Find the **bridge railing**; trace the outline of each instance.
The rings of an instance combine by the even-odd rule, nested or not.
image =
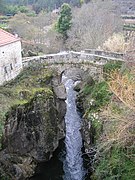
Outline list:
[[[85,49],[84,52],[87,53],[98,55],[109,57],[111,57],[123,59],[124,57],[124,53],[112,52],[102,50],[92,49]]]
[[[107,56],[105,56],[102,52],[100,55],[95,53],[96,54],[89,53],[83,52],[85,51],[78,52],[72,51],[68,51],[70,52],[63,52],[55,54],[51,54],[40,56],[29,57],[23,58],[23,66],[28,66],[34,63],[44,63],[44,62],[48,64],[63,63],[91,63],[95,64],[102,65],[106,63],[110,60],[117,61],[124,61],[122,57],[121,59],[120,56],[114,56],[110,57],[109,55]]]

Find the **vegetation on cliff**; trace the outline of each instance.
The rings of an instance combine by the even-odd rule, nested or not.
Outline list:
[[[53,74],[52,71],[47,69],[36,66],[37,67],[30,67],[26,69],[25,68],[22,72],[16,79],[9,82],[2,86],[0,86],[0,100],[1,98],[0,105],[0,137],[1,139],[3,128],[4,122],[6,117],[6,113],[8,112],[11,107],[26,104],[34,97],[37,92],[44,92],[49,95],[48,96],[52,95],[51,85],[50,87],[49,84]]]
[[[42,64],[34,66],[34,65],[23,70],[21,74],[15,79],[11,81],[0,87],[0,95],[1,99],[0,104],[0,119],[1,129],[0,134],[2,135],[2,139],[0,138],[1,147],[0,152],[0,179],[9,177],[9,179],[25,179],[32,176],[35,172],[35,168],[39,162],[49,161],[53,153],[58,146],[60,139],[64,138],[64,125],[63,121],[65,114],[65,101],[59,97],[58,98],[55,91],[58,92],[59,87],[59,79],[57,75],[54,70],[44,68],[46,67]]]
[[[81,98],[84,98],[83,106],[85,110],[84,118],[91,122],[91,129],[92,137],[91,146],[97,147],[96,148],[97,153],[94,157],[94,163],[92,164],[94,169],[93,174],[91,178],[96,180],[100,180],[104,179],[107,180],[114,179],[131,180],[135,178],[135,161],[134,157],[135,153],[135,130],[135,93],[135,71],[134,67],[130,68],[130,69],[123,64],[119,63],[112,63],[112,62],[105,65],[104,70],[104,80],[101,82],[97,82],[93,85],[89,87],[89,84],[85,85],[81,92]]]

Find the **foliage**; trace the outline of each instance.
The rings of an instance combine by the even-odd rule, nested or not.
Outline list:
[[[125,40],[125,38],[123,34],[119,33],[115,34],[117,33],[115,33],[105,41],[102,47],[104,51],[105,50],[115,52],[122,52],[124,53],[126,49],[127,44]]]
[[[73,24],[71,28],[68,32],[67,49],[72,49],[78,51],[85,49],[96,48],[100,46],[115,32],[123,31],[122,30],[123,26],[122,21],[119,16],[119,12],[115,6],[115,13],[113,13],[114,11],[114,5],[111,0],[105,1],[97,0],[99,1],[91,1],[90,3],[86,4],[84,3],[81,7],[81,8],[76,7],[72,9],[72,24]]]
[[[91,147],[93,144],[97,151],[92,163],[92,167],[94,170],[91,179],[96,180],[103,180],[101,179],[110,180],[120,179],[125,180],[130,180],[135,179],[135,148],[134,144],[135,140],[135,98],[134,94],[135,90],[135,72],[134,67],[129,69],[123,68],[122,62],[113,63],[115,62],[108,62],[104,67],[103,73],[105,73],[107,77],[105,81],[97,83],[91,86],[88,84],[84,87],[81,93],[83,101],[83,106],[85,109],[84,117],[90,121],[91,125],[90,133],[91,141]]]
[[[8,6],[10,5],[6,6],[6,12],[4,12],[12,15],[13,15],[17,14],[19,12],[24,13],[28,13],[29,11],[29,9],[25,6],[20,6],[16,5],[14,6],[12,5]]]
[[[48,13],[44,10],[40,11],[40,13],[33,17],[33,15],[30,13],[25,13],[25,15],[23,13],[16,14],[15,16],[10,19],[9,27],[12,31],[16,33],[24,40],[23,44],[28,47],[30,46],[31,49],[34,53],[34,49],[37,49],[44,53],[48,53],[57,52],[64,48],[67,49],[81,50],[85,48],[95,48],[102,44],[106,39],[112,35],[114,31],[118,31],[121,27],[121,23],[116,13],[115,15],[111,13],[113,8],[112,4],[110,2],[103,2],[99,1],[99,2],[88,3],[87,5],[84,3],[81,8],[72,8],[72,15],[70,6],[68,6],[69,11],[70,15],[65,19],[66,15],[64,11],[62,15],[62,10],[57,9],[59,13],[58,14],[53,12]],[[56,25],[57,32],[53,29],[55,23]],[[63,35],[66,40],[63,44]],[[32,16],[28,17],[27,15],[32,15]],[[44,1],[45,4],[48,1]],[[103,19],[99,19],[100,16]],[[59,14],[59,19],[57,18]],[[58,20],[56,24],[56,19]]]
[[[115,61],[117,62],[113,61],[115,62],[110,61],[109,62],[105,64],[103,68],[103,72],[104,78],[107,78],[111,72],[115,71],[113,70],[117,70],[120,69],[122,66],[122,62],[120,61]]]
[[[127,149],[123,149],[119,147],[116,147],[114,146],[111,151],[103,154],[101,152],[102,156],[100,162],[96,167],[94,175],[93,174],[92,179],[101,180],[101,179],[108,180],[122,179],[123,180],[131,180],[135,179],[135,168],[133,155],[135,155],[134,147],[130,147]],[[132,158],[130,155],[131,151],[132,153]]]
[[[103,82],[97,83],[92,86],[88,86],[88,85],[84,87],[83,92],[84,95],[88,95],[89,93],[89,99],[93,99],[93,101],[92,105],[90,105],[88,112],[96,112],[101,109],[101,107],[105,106],[109,101],[111,96],[111,92],[110,94],[109,89],[107,84],[104,80]]]
[[[10,178],[7,174],[3,173],[4,174],[0,174],[0,179],[3,180],[10,180]]]
[[[4,0],[0,0],[0,14],[4,12],[5,7],[5,3]]]
[[[0,28],[6,30],[8,28],[7,24],[2,24],[4,23],[1,24],[0,22]]]
[[[41,35],[41,30],[39,30],[39,28],[30,23],[31,18],[26,15],[22,13],[18,13],[20,14],[16,14],[11,20],[10,19],[9,26],[12,30],[12,31],[17,33],[20,37],[24,38],[24,40],[29,40],[33,39],[33,41],[34,41],[40,32]]]
[[[111,98],[112,93],[110,93],[107,83],[105,81],[97,83],[96,83],[90,86],[86,84],[82,91],[83,97],[85,97],[86,101],[85,104],[87,104],[84,116],[86,118],[91,122],[91,135],[92,137],[91,144],[95,144],[98,139],[100,136],[102,132],[102,122],[99,120],[98,115],[97,113],[100,112],[101,109],[108,104]]]
[[[89,112],[88,117],[86,117],[90,120],[91,124],[91,136],[92,136],[91,140],[91,144],[95,145],[96,143],[99,139],[102,133],[103,127],[102,120],[101,122],[98,118],[98,115],[95,113]]]
[[[135,31],[135,25],[133,24],[125,24],[124,26],[124,30],[127,31]]]
[[[59,8],[63,3],[69,3],[74,6],[79,6],[80,4],[80,0],[50,0],[52,1],[48,0],[23,0],[24,1],[20,0],[6,0],[6,3],[12,5],[27,6],[29,6],[30,5],[36,13],[38,13],[42,11],[42,10],[53,11],[51,10]]]
[[[97,148],[96,158],[94,165],[95,170],[92,176],[92,180],[99,180],[103,179],[108,180],[113,179],[131,180],[135,178],[135,163],[134,159],[135,153],[135,145],[134,147],[135,133],[134,129],[135,127],[135,108],[134,110],[135,104],[134,93],[135,87],[134,78],[135,78],[134,74],[134,70],[126,70],[122,72],[119,70],[113,70],[109,75],[110,79],[107,79],[108,89],[113,92],[113,94],[106,108],[102,108],[102,110],[99,114],[98,120],[94,119],[93,121],[90,113],[89,117],[91,120],[91,125],[94,129],[93,134],[94,132],[94,142]],[[125,100],[130,99],[130,102]]]
[[[59,37],[57,33],[53,30],[54,24],[56,21],[58,15],[50,13],[42,12],[35,16],[30,16],[30,14],[19,13],[10,19],[9,23],[9,27],[13,33],[14,32],[17,33],[22,39],[23,54],[25,54],[25,56],[28,56],[28,51],[30,50],[36,53],[36,54],[39,52],[48,53],[48,51],[52,53],[53,52],[57,52],[52,50],[52,49],[57,48],[55,49],[60,49],[58,45],[59,43],[59,41],[57,37]],[[52,39],[54,39],[53,41],[52,43]]]
[[[71,27],[71,23],[72,17],[71,6],[70,8],[69,4],[64,3],[61,7],[60,16],[57,23],[56,28],[59,33],[63,35],[64,39],[67,39],[67,32]]]
[[[122,74],[119,70],[116,70],[114,71],[110,74],[109,82],[108,80],[109,89],[123,102],[123,103],[131,109],[134,109],[135,111],[135,98],[134,94],[135,90],[135,73],[133,74],[132,74],[128,72]]]

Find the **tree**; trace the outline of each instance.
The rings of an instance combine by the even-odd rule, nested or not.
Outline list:
[[[4,11],[4,1],[2,0],[0,0],[0,13],[3,13]]]
[[[60,34],[54,30],[54,23],[56,22],[57,18],[58,15],[50,12],[49,13],[41,12],[36,16],[32,17],[27,15],[23,13],[19,13],[12,17],[9,21],[9,27],[11,31],[17,34],[22,38],[22,42],[24,55],[27,55],[27,52],[30,50],[34,52],[53,53],[55,53],[61,50],[62,44],[63,42]]]
[[[104,43],[102,47],[102,49],[106,51],[119,52],[124,53],[126,49],[129,45],[129,43],[126,43],[125,40],[124,34],[120,33],[115,33],[107,39]]]
[[[57,23],[56,27],[58,32],[61,34],[62,34],[63,38],[63,39],[67,39],[68,35],[67,37],[67,32],[71,27],[72,22],[71,24],[72,17],[71,6],[70,8],[69,4],[65,3],[61,6],[60,16]]]
[[[92,48],[97,48],[103,44],[114,32],[118,32],[122,30],[123,23],[118,13],[119,13],[115,7],[113,2],[110,0],[106,1],[96,0],[98,1],[93,1],[87,4],[84,3],[80,8],[75,7],[72,11],[72,26],[70,30],[68,32],[68,39],[66,42],[69,49],[77,50],[78,51],[83,49]]]
[[[29,6],[30,5],[37,14],[41,11],[44,10],[51,11],[60,7],[63,3],[67,3],[73,6],[80,6],[80,0],[2,0],[5,1],[5,4],[10,5],[26,6]]]

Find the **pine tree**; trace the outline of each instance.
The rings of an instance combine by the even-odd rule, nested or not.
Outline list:
[[[71,27],[72,22],[71,24],[72,17],[71,6],[70,8],[69,4],[65,3],[61,6],[60,15],[60,16],[58,20],[57,25],[56,27],[58,32],[61,34],[62,34],[63,38],[66,39],[67,39],[68,35],[67,37],[67,32]]]

